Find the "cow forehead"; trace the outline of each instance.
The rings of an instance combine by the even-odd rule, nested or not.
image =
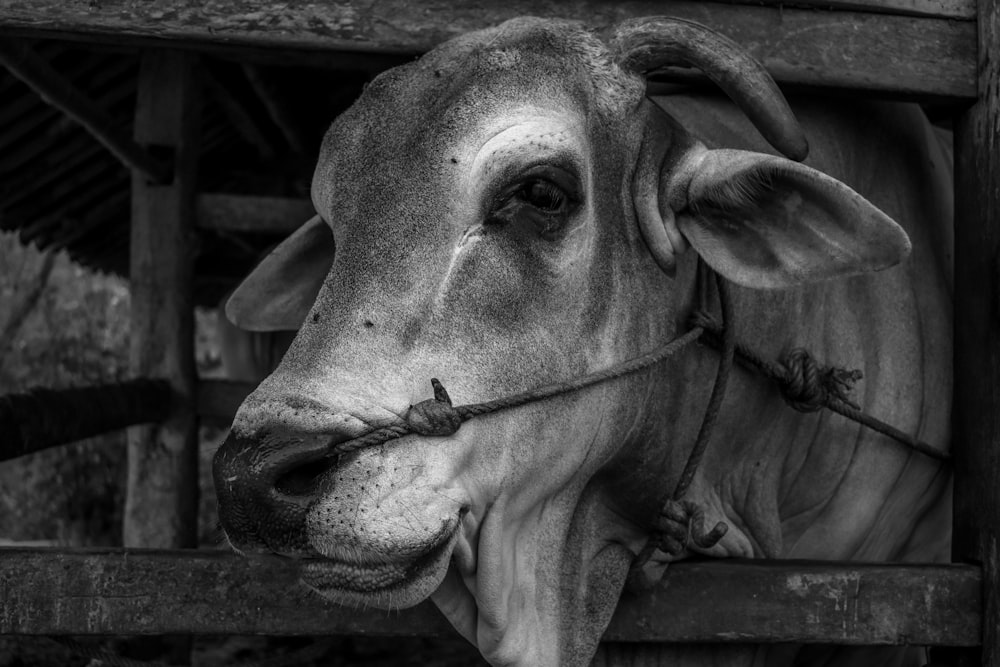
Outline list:
[[[336,208],[338,217],[354,217],[353,203],[347,200],[361,194],[392,190],[407,180],[417,183],[438,182],[443,152],[489,138],[498,126],[511,125],[529,109],[542,109],[544,117],[559,113],[569,117],[621,116],[620,108],[634,106],[645,92],[642,78],[622,73],[611,60],[606,49],[599,39],[572,23],[519,18],[495,28],[467,35],[442,45],[419,60],[381,74],[366,89],[361,98],[333,124],[325,138],[313,182],[313,198],[319,212],[325,214]]]

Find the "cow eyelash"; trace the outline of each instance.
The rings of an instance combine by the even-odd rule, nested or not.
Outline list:
[[[570,203],[570,196],[558,186],[550,181],[542,178],[533,178],[521,184],[513,193],[511,197],[531,206],[545,213],[556,214],[565,212]]]
[[[545,163],[521,170],[517,176],[508,180],[508,185],[501,190],[495,201],[494,210],[502,209],[513,203],[526,204],[545,214],[558,214],[566,212],[580,202],[579,179],[574,168]]]
[[[536,164],[509,175],[505,186],[495,194],[483,224],[489,227],[504,227],[525,232],[553,242],[560,237],[568,222],[583,202],[578,171],[572,166],[548,162]]]

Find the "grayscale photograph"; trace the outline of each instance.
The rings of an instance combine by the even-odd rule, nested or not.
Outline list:
[[[1000,0],[0,0],[0,667],[1000,667]]]

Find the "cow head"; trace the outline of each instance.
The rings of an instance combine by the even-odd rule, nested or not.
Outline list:
[[[898,226],[844,185],[788,159],[729,150],[708,150],[644,97],[644,70],[668,62],[697,66],[723,87],[778,148],[801,159],[806,143],[767,73],[729,42],[694,24],[657,19],[622,26],[609,46],[574,23],[521,19],[450,41],[414,62],[379,75],[327,134],[312,185],[317,216],[267,257],[230,300],[228,314],[245,329],[301,328],[280,366],[246,399],[214,463],[222,523],[234,547],[301,558],[305,582],[331,599],[388,608],[411,606],[429,596],[494,665],[586,664],[615,606],[626,571],[690,446],[692,423],[666,420],[663,405],[680,402],[684,387],[668,366],[468,422],[451,437],[411,436],[342,456],[328,456],[329,448],[375,428],[400,423],[410,406],[431,397],[430,377],[440,378],[457,403],[480,402],[601,369],[655,348],[675,334],[691,299],[690,270],[675,267],[691,247],[721,274],[741,284],[766,288],[889,266],[905,254],[908,241]]]

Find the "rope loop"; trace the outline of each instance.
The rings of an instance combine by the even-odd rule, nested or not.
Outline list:
[[[820,366],[806,349],[796,348],[786,353],[780,360],[782,375],[778,380],[783,397],[790,406],[801,412],[814,412],[826,407],[832,399],[858,409],[857,405],[851,401],[848,395],[856,382],[862,378],[862,371]]]

